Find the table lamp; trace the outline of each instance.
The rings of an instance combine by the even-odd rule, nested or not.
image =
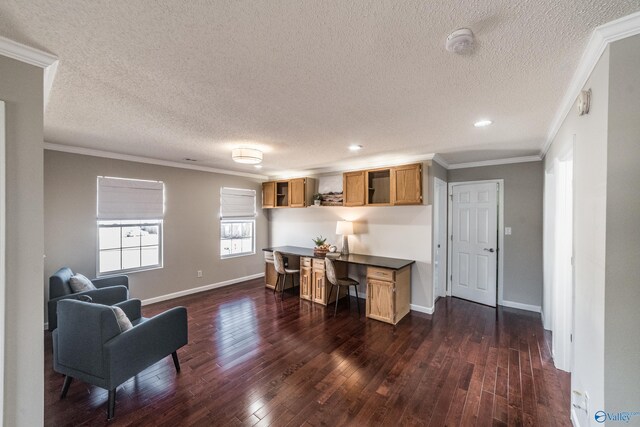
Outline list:
[[[353,223],[350,221],[337,221],[336,234],[342,235],[342,254],[349,254],[348,236],[353,234]]]

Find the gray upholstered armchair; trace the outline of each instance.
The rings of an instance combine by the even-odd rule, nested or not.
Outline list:
[[[121,333],[113,310],[108,306],[68,299],[58,302],[58,328],[53,332],[54,370],[65,375],[61,398],[65,397],[73,378],[104,388],[109,390],[108,419],[113,418],[115,408],[116,388],[127,380],[168,355],[172,355],[176,370],[180,371],[177,350],[188,343],[187,314],[185,307],[175,307],[149,319],[141,317],[141,301],[135,298],[115,305],[122,308],[134,327]]]
[[[128,291],[128,276],[124,275],[119,275],[101,278],[92,279],[92,282],[97,289],[78,293],[73,293],[69,284],[69,280],[74,274],[72,270],[67,267],[63,267],[54,273],[49,279],[48,323],[48,330],[53,331],[57,326],[57,312],[56,307],[58,302],[64,299],[76,298],[80,295],[85,295],[90,296],[93,302],[101,304],[110,305],[127,300],[129,296]]]

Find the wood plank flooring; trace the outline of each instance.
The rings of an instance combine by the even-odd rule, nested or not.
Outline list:
[[[453,298],[439,299],[434,316],[411,312],[396,327],[358,316],[352,299],[350,312],[345,301],[340,302],[337,318],[331,310],[288,294],[282,302],[259,279],[144,307],[144,315],[149,317],[177,304],[187,306],[189,319],[189,345],[178,351],[183,371],[177,375],[170,356],[118,387],[115,420],[106,423],[107,391],[75,380],[65,400],[58,399],[64,377],[53,372],[51,334],[45,332],[45,426],[108,425],[119,426],[236,425],[277,426],[362,425],[483,426],[569,426],[569,374],[554,369],[549,350],[550,334],[543,332],[539,314],[505,308],[496,309]]]

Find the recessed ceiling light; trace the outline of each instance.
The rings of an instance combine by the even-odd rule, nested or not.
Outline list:
[[[257,169],[262,169],[262,165],[257,164],[259,165],[255,165],[253,166]]]
[[[362,145],[354,144],[353,144],[348,147],[350,151],[358,151],[362,149],[363,147]]]
[[[481,120],[474,123],[475,128],[476,127],[485,127],[491,125],[493,122],[490,120]]]

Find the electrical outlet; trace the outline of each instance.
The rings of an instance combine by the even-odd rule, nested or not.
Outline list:
[[[505,235],[512,235],[512,228],[510,227],[505,227]]]
[[[197,272],[197,276],[198,278],[202,278],[203,277],[203,273],[202,270],[198,270]]]

